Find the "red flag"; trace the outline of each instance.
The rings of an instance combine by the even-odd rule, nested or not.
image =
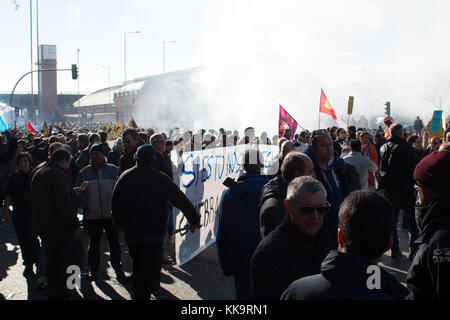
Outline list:
[[[29,122],[27,122],[27,132],[30,132],[31,131],[34,135],[36,132]]]
[[[319,111],[320,113],[324,113],[330,115],[331,115],[334,120],[337,120],[334,110],[331,106],[326,97],[322,89],[321,90],[321,95]]]

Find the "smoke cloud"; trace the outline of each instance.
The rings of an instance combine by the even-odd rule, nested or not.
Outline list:
[[[392,116],[396,119],[408,121],[418,115],[427,121],[439,106],[449,115],[450,94],[448,90],[450,83],[450,46],[442,38],[450,28],[450,3],[443,1],[366,1],[346,0],[342,1],[250,0],[212,1],[204,1],[205,28],[198,51],[203,67],[188,81],[196,90],[190,90],[189,96],[178,96],[182,101],[170,102],[174,108],[164,111],[140,112],[145,122],[155,123],[155,119],[166,119],[175,125],[185,126],[194,130],[224,127],[229,130],[238,129],[241,133],[246,126],[255,126],[257,133],[268,131],[270,136],[277,133],[279,103],[303,126],[310,130],[318,128],[320,89],[323,89],[341,121],[347,122],[347,108],[348,96],[355,96],[354,119],[362,117],[374,121],[383,116],[385,102],[390,100]],[[158,89],[164,97],[161,101],[178,98],[171,89],[163,86]],[[321,115],[321,128],[332,123],[327,115]]]
[[[251,124],[259,130],[269,130],[273,135],[277,131],[279,102],[304,127],[311,129],[317,128],[320,88],[323,88],[338,117],[346,122],[348,96],[355,96],[354,117],[376,118],[383,114],[385,101],[390,101],[393,118],[411,118],[419,115],[426,120],[432,116],[432,111],[441,104],[444,110],[449,113],[450,96],[447,89],[450,81],[449,45],[442,41],[441,35],[450,29],[449,13],[450,3],[443,1],[424,2],[420,1],[259,1],[228,1],[219,22],[205,34],[201,49],[204,59],[205,70],[202,76],[202,88],[208,102],[214,107],[215,117],[208,123],[242,129]],[[321,124],[323,128],[328,116],[323,115]]]

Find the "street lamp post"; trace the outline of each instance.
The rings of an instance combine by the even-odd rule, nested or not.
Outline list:
[[[109,104],[111,104],[111,97],[110,90],[111,86],[110,81],[110,66],[102,66],[102,68],[107,68],[108,70],[108,88],[109,100]]]
[[[163,74],[165,74],[165,47],[166,43],[176,43],[176,41],[163,41]]]
[[[33,44],[33,21],[32,17],[33,15],[32,4],[32,0],[30,0],[30,51],[31,71],[35,70],[34,69],[33,62],[33,49],[34,51]],[[33,84],[34,82],[33,73],[31,73],[31,121],[35,122],[34,121],[34,91]],[[30,118],[30,115],[27,116]]]
[[[136,31],[132,32],[124,32],[124,92],[126,92],[126,83],[127,79],[126,70],[126,35],[129,34],[134,34],[141,33],[141,31]]]

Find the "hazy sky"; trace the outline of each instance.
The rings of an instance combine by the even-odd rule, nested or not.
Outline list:
[[[201,80],[205,93],[219,110],[220,117],[226,117],[230,109],[247,120],[258,111],[261,118],[276,117],[278,103],[282,104],[298,121],[310,127],[317,122],[317,113],[321,86],[325,91],[331,103],[340,117],[345,118],[348,95],[355,96],[355,115],[377,115],[383,112],[384,102],[391,101],[393,115],[421,115],[427,119],[440,100],[445,111],[449,114],[450,94],[450,44],[447,40],[450,29],[450,2],[445,0],[415,1],[338,1],[192,0],[64,1],[39,0],[40,44],[57,44],[58,67],[65,68],[76,62],[76,50],[80,47],[80,91],[86,92],[94,91],[108,86],[108,71],[101,66],[111,66],[111,85],[121,84],[124,78],[123,61],[124,31],[141,30],[141,34],[127,35],[127,79],[162,73],[162,44],[164,40],[177,40],[176,44],[166,45],[166,72],[200,66],[208,67]],[[9,93],[18,77],[30,70],[29,1],[16,0],[20,6],[16,11],[13,0],[0,0],[0,44],[0,91]],[[77,92],[77,81],[71,80],[70,73],[58,73],[58,92]],[[18,91],[30,91],[30,82],[29,78],[19,86]],[[257,123],[265,124],[264,118]]]

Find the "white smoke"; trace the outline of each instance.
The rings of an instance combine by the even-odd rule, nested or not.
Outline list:
[[[450,3],[443,1],[424,2],[412,1],[306,1],[290,0],[270,1],[266,0],[250,1],[235,0],[210,10],[214,13],[222,10],[220,19],[206,31],[201,48],[205,69],[200,81],[207,100],[214,109],[214,116],[205,120],[212,127],[242,128],[252,125],[259,131],[267,130],[272,134],[277,131],[279,102],[304,128],[313,129],[318,126],[318,111],[321,86],[338,116],[346,122],[347,102],[350,95],[355,97],[354,116],[375,119],[383,114],[385,101],[390,101],[393,118],[412,118],[419,115],[425,119],[431,118],[433,110],[441,104],[448,115],[450,95],[447,89],[450,83],[448,55],[450,50],[441,37],[450,27],[449,13]],[[328,116],[323,115],[321,124],[323,128]]]

